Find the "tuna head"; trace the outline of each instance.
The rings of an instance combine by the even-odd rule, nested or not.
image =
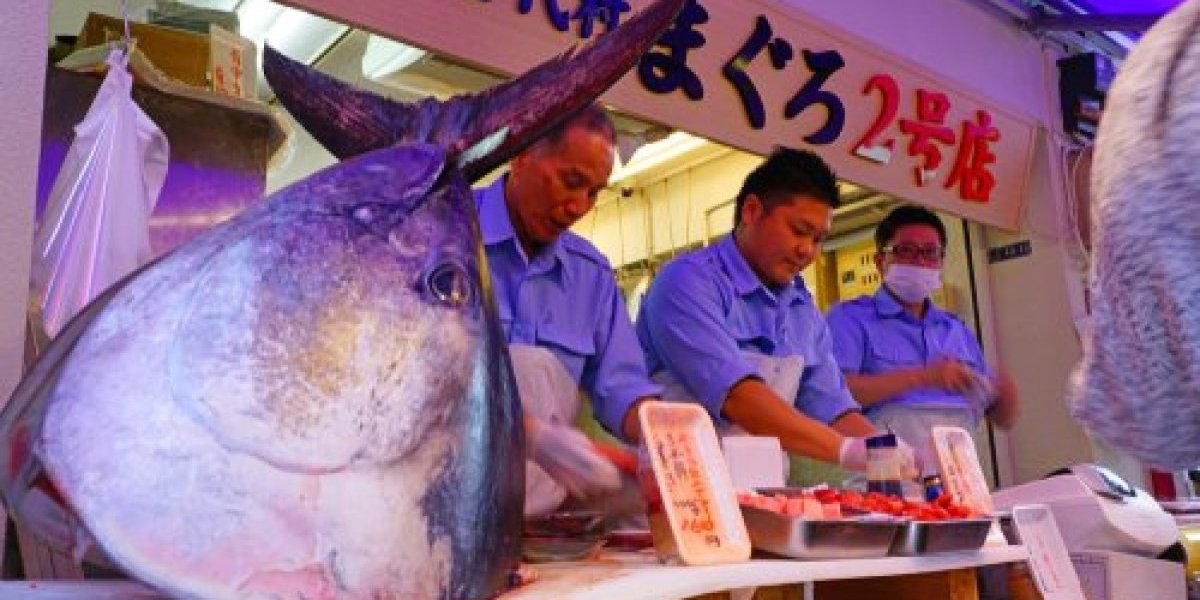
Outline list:
[[[127,283],[92,320],[55,377],[36,451],[55,485],[108,556],[140,579],[185,598],[482,598],[499,590],[519,556],[522,450],[519,410],[478,252],[478,235],[471,192],[456,171],[446,171],[444,149],[412,145],[370,153],[304,181],[172,255]]]
[[[399,108],[302,69],[274,81],[293,100],[304,85],[328,115],[301,109],[301,118],[318,127],[324,142],[345,142],[347,160],[282,191],[108,290],[63,330],[24,379],[0,417],[5,502],[18,521],[53,541],[90,538],[116,566],[177,597],[215,599],[478,599],[496,595],[519,558],[524,469],[520,405],[495,315],[469,183],[591,100],[629,68],[673,17],[684,0],[662,0],[591,46],[551,61],[500,89],[441,105]]]

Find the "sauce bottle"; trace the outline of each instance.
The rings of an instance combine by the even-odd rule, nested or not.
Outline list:
[[[899,497],[903,497],[902,476],[903,463],[895,434],[887,433],[866,438],[867,472],[868,481],[867,486],[868,492],[872,491]]]

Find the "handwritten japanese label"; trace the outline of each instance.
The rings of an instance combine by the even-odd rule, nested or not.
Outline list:
[[[256,51],[252,42],[214,25],[210,31],[210,56],[212,83],[213,90],[219,93],[241,98],[249,97],[252,93],[253,79],[256,68],[253,62]],[[250,64],[246,64],[249,56]]]
[[[722,543],[715,515],[716,508],[713,499],[712,484],[700,458],[695,436],[690,433],[692,418],[672,423],[672,415],[659,416],[658,426],[647,435],[647,444],[654,454],[654,459],[660,466],[658,483],[662,490],[662,500],[670,506],[665,508],[674,514],[677,531],[677,541],[681,547],[697,547],[720,548]]]

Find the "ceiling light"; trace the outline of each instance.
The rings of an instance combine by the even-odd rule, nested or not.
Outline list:
[[[627,163],[620,164],[619,155],[617,159],[618,165],[613,171],[609,179],[610,185],[624,181],[703,147],[708,144],[707,140],[679,131],[672,133],[664,139],[643,145],[637,149]]]
[[[260,64],[263,45],[268,44],[286,56],[305,64],[311,64],[341,37],[348,30],[347,26],[295,9],[282,6],[268,0],[246,0],[239,4],[236,10],[239,19],[240,35],[252,41],[260,52]],[[259,98],[269,98],[270,94],[266,87],[264,78],[259,77],[257,94]]]
[[[240,0],[185,0],[182,4],[208,9],[226,11],[233,11],[235,7],[239,4]],[[157,4],[162,5],[164,0],[158,0]]]
[[[424,50],[386,38],[372,34],[368,39],[367,46],[362,59],[362,73],[365,77],[375,80],[380,80],[402,71],[424,58],[427,54]]]
[[[295,60],[308,64],[312,63],[332,45],[349,27],[296,9],[281,6],[267,0],[247,0],[237,10],[242,30],[241,34],[261,47],[264,42]]]

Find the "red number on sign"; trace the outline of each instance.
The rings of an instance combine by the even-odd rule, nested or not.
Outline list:
[[[872,126],[854,148],[854,154],[865,159],[884,164],[889,164],[895,139],[889,139],[879,144],[876,140],[894,121],[898,111],[899,97],[899,88],[894,78],[885,74],[879,74],[872,77],[867,83],[863,90],[864,96],[877,89],[881,94],[882,106],[878,117]]]

